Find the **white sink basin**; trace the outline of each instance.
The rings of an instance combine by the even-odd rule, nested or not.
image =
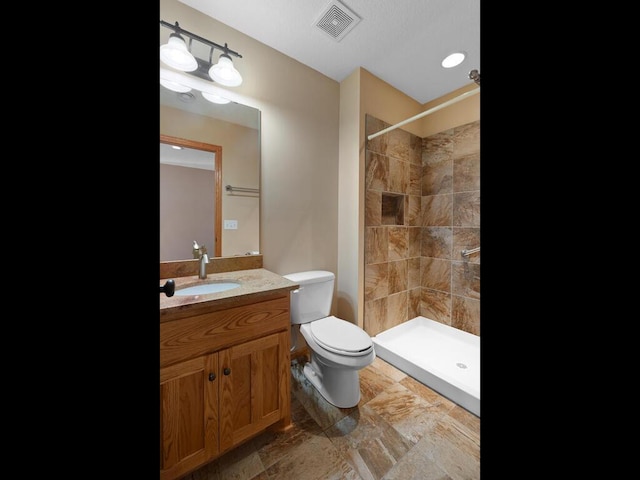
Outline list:
[[[239,283],[231,282],[220,282],[216,283],[211,283],[192,286],[175,290],[175,295],[179,296],[196,295],[201,295],[221,292],[233,289],[238,287],[241,285]]]

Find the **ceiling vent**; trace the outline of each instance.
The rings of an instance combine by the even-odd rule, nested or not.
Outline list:
[[[357,15],[338,1],[334,0],[329,3],[325,9],[316,20],[315,25],[322,31],[338,42],[342,40],[361,20]]]

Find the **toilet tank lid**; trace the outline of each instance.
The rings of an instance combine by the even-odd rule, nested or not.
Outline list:
[[[335,279],[335,275],[331,271],[317,270],[313,270],[311,271],[307,271],[288,274],[283,276],[283,277],[301,285],[305,284],[309,284],[327,281]]]

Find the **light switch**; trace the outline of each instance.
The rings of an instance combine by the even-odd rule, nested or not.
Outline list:
[[[236,229],[238,228],[238,224],[237,220],[224,220],[224,229]]]

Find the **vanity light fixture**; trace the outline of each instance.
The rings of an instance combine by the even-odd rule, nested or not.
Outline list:
[[[211,78],[215,81],[223,85],[232,87],[235,86],[239,86],[242,82],[242,78],[240,74],[233,65],[231,57],[225,52],[220,55],[219,58],[218,63],[212,66],[211,67],[208,72]],[[225,48],[226,50],[226,43]]]
[[[192,71],[198,69],[198,63],[195,58],[187,48],[184,38],[179,33],[181,29],[176,21],[175,32],[170,35],[168,42],[160,47],[160,59],[168,65],[179,70],[186,71]]]
[[[239,86],[243,80],[241,74],[235,69],[231,56],[242,58],[239,53],[229,49],[226,43],[222,46],[183,29],[179,25],[176,21],[174,26],[160,19],[160,25],[173,30],[168,42],[160,47],[160,59],[169,66],[186,72],[206,80],[212,80],[225,86]],[[194,56],[191,52],[194,40],[210,48],[208,61]],[[216,64],[212,62],[213,55],[215,48],[222,51]],[[182,36],[189,37],[189,47],[185,42]]]
[[[443,60],[441,64],[443,68],[452,68],[462,63],[465,58],[466,54],[463,52],[456,52],[449,55]]]

